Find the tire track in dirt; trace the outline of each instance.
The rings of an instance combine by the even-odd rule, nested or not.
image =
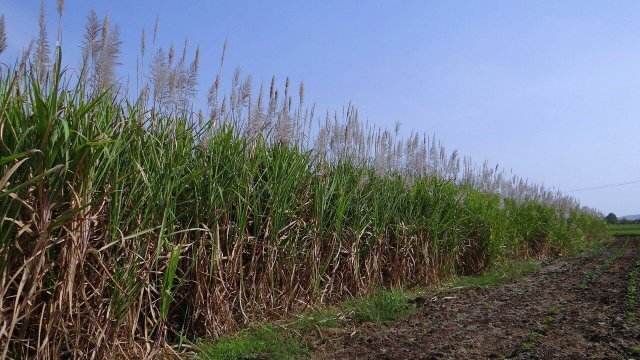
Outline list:
[[[629,273],[638,258],[639,249],[638,242],[633,240],[627,240],[627,247],[620,257],[608,267],[603,270],[586,288],[579,287],[573,290],[573,301],[569,301],[559,306],[559,314],[554,325],[542,341],[529,352],[521,352],[519,358],[542,358],[579,359],[583,358],[606,359],[627,359],[637,355],[632,350],[640,345],[637,335],[640,329],[635,322],[630,321],[627,311],[627,289],[629,278]]]
[[[434,294],[434,298],[419,308],[417,313],[409,318],[388,325],[376,324],[360,324],[350,331],[338,334],[317,348],[310,357],[320,359],[446,359],[451,358],[474,359],[490,358],[545,359],[553,358],[564,359],[620,359],[632,357],[634,346],[640,346],[640,341],[636,336],[640,329],[636,323],[628,321],[626,311],[626,291],[629,277],[628,272],[634,265],[640,250],[637,240],[630,240],[621,252],[626,240],[618,239],[609,247],[598,253],[556,259],[542,264],[539,271],[516,282],[509,283],[497,288],[471,288],[454,291],[442,291]],[[593,271],[617,253],[619,257],[607,267],[600,269],[597,276],[593,277],[585,289],[580,286],[586,272]]]

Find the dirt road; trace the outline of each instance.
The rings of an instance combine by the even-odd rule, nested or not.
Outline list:
[[[406,319],[389,324],[365,324],[357,326],[351,331],[335,335],[319,346],[311,357],[321,359],[480,359],[488,358],[505,359],[621,359],[640,358],[640,317],[638,301],[638,289],[640,250],[639,239],[618,239],[604,250],[594,253],[562,258],[543,263],[539,271],[515,282],[492,288],[471,288],[437,293],[419,306],[416,314]]]

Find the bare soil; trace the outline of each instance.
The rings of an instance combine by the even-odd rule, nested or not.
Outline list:
[[[628,301],[629,274],[640,257],[639,240],[632,238],[620,238],[600,252],[560,258],[542,263],[540,270],[517,281],[493,288],[470,288],[435,292],[427,297],[417,299],[418,305],[417,313],[408,318],[389,324],[355,324],[350,328],[339,331],[328,329],[322,331],[310,357],[316,359],[504,359],[621,359],[640,358],[640,315],[637,308],[629,308]],[[615,261],[605,265],[613,257]]]

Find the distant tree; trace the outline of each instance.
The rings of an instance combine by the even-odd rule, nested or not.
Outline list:
[[[618,222],[617,216],[613,213],[609,213],[605,218],[606,222],[610,224],[614,224]]]

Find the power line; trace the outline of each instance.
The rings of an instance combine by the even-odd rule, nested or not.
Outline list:
[[[602,189],[607,188],[616,187],[634,184],[640,184],[640,180],[634,180],[636,181],[631,181],[619,183],[603,185],[585,188],[576,189],[567,191],[563,191],[566,193],[578,192],[585,191]]]

